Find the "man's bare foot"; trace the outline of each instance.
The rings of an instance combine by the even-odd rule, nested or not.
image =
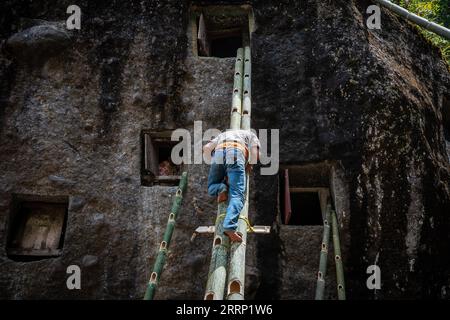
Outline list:
[[[227,201],[228,197],[227,192],[222,192],[218,194],[217,201],[219,203]]]
[[[243,241],[241,235],[234,231],[224,231],[224,234],[228,236],[232,242],[241,242]]]

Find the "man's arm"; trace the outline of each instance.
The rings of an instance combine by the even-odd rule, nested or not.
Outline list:
[[[256,164],[258,160],[259,162],[260,156],[260,151],[257,145],[253,145],[251,148],[250,153],[251,164]]]
[[[203,148],[203,154],[204,160],[208,163],[212,162],[211,161],[211,154],[214,149],[216,144],[212,141],[209,141]]]
[[[260,142],[257,136],[252,132],[251,134],[250,141],[250,155],[249,164],[253,165],[258,163],[257,162],[260,160],[261,155],[260,148]]]

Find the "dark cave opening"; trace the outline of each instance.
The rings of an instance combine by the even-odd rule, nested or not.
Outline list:
[[[250,44],[250,23],[249,10],[240,6],[209,6],[207,5],[199,7],[191,7],[194,17],[192,21],[196,31],[196,36],[194,46],[197,55],[201,57],[208,57],[223,58],[236,57],[237,50]]]
[[[291,202],[292,214],[290,219],[288,225],[323,225],[323,223],[319,197],[317,192],[291,192]]]
[[[231,57],[235,57],[239,48],[242,47],[242,36],[231,36],[227,37],[212,39],[210,44],[211,46],[211,56],[222,58]]]

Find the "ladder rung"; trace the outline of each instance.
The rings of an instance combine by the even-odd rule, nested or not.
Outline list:
[[[215,232],[215,226],[201,226],[197,227],[193,234],[190,241],[194,240],[197,235],[202,234],[214,234]],[[253,229],[252,233],[261,234],[269,234],[272,227],[268,226],[256,225],[252,227]]]
[[[269,226],[262,226],[256,225],[252,227],[253,229],[253,233],[264,234],[269,234],[271,229],[271,227]]]

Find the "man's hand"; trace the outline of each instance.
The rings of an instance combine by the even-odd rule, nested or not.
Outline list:
[[[247,163],[246,166],[246,171],[247,173],[251,173],[253,170],[253,165],[249,163]]]

